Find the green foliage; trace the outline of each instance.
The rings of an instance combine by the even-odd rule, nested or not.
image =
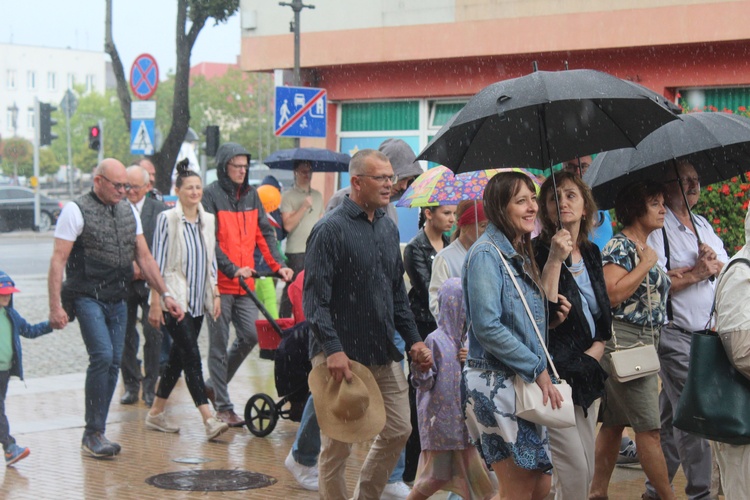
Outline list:
[[[188,15],[191,20],[214,18],[216,24],[227,21],[239,8],[239,0],[190,0],[188,6]]]
[[[1,166],[3,174],[11,176],[17,173],[17,175],[29,177],[33,175],[33,144],[28,140],[21,138],[10,138],[0,142],[0,155],[3,159]],[[56,173],[59,168],[59,164],[53,151],[48,147],[44,147],[40,149],[40,175],[52,174]]]
[[[728,181],[707,186],[703,191],[694,211],[703,215],[712,225],[716,233],[722,240],[729,255],[736,253],[745,244],[745,226],[744,221],[749,202],[746,196],[747,191],[750,190],[750,183],[744,182],[738,177],[734,177]],[[746,180],[750,172],[745,175]]]

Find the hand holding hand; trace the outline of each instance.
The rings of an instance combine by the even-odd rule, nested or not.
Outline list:
[[[68,323],[68,313],[60,306],[58,306],[50,310],[49,316],[49,320],[50,326],[54,329],[61,329],[65,327]]]
[[[458,357],[461,364],[465,363],[468,356],[468,349],[467,347],[463,347],[459,349]]]
[[[418,365],[420,371],[424,372],[428,370],[432,367],[433,363],[431,350],[422,342],[418,342],[413,344],[409,352],[409,355],[414,363]]]
[[[184,317],[184,313],[181,308],[177,303],[174,298],[168,296],[165,300],[165,305],[170,315],[179,321],[182,321]]]

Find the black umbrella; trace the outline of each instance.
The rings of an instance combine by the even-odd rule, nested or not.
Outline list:
[[[327,149],[317,148],[293,148],[291,149],[279,150],[273,153],[264,159],[264,163],[271,168],[287,170],[293,170],[295,163],[301,161],[305,161],[311,164],[313,171],[324,172],[347,172],[349,164],[350,158],[349,154],[333,152]]]
[[[655,131],[638,144],[637,148],[629,148],[606,152],[598,155],[584,176],[584,181],[591,186],[599,207],[603,209],[612,208],[617,193],[622,185],[638,180],[664,180],[665,175],[672,177],[677,160],[687,160],[694,166],[703,184],[710,184],[741,175],[750,165],[750,119],[727,113],[693,113],[684,115],[681,120],[671,122]]]
[[[577,157],[625,147],[633,147],[655,129],[678,117],[658,101],[653,92],[605,73],[592,70],[571,70],[558,72],[539,71],[526,76],[492,84],[475,95],[436,135],[418,157],[445,165],[457,173],[488,168],[505,167],[519,167],[547,169],[553,165]]]

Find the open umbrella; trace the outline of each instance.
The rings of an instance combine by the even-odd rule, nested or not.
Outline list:
[[[311,164],[313,171],[324,172],[344,172],[348,171],[349,162],[351,158],[348,154],[334,152],[327,149],[317,148],[293,148],[291,149],[279,150],[273,153],[264,159],[264,163],[271,168],[287,170],[293,170],[295,163],[301,161],[306,161]]]
[[[671,173],[677,160],[688,160],[695,168],[703,184],[710,184],[738,176],[750,166],[750,119],[727,113],[692,113],[681,116],[681,120],[672,122],[655,131],[642,141],[637,147],[606,152],[598,155],[584,176],[584,181],[591,186],[598,204],[603,209],[612,209],[617,192],[623,184],[638,180],[663,180],[665,173]]]
[[[417,158],[445,165],[457,173],[494,167],[519,167],[547,169],[553,165],[573,158],[609,150],[635,146],[652,131],[678,117],[654,98],[657,94],[604,73],[592,70],[571,70],[558,72],[539,71],[526,76],[492,84],[479,92],[440,130]]]
[[[508,168],[488,169],[458,174],[454,174],[451,170],[444,166],[437,166],[420,175],[403,194],[395,206],[404,207],[422,207],[444,205],[455,205],[464,200],[479,200],[483,198],[484,189],[490,178],[500,172],[507,171],[521,172],[529,176],[538,187],[540,182],[531,172],[520,168]]]

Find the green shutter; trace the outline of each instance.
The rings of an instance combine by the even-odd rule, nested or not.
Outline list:
[[[341,132],[374,131],[390,131],[419,130],[419,101],[396,101],[394,102],[354,103],[346,103],[342,104]]]
[[[450,118],[464,107],[466,103],[435,103],[434,118],[430,126],[437,127],[442,127]]]
[[[705,89],[705,101],[707,106],[714,106],[719,112],[727,109],[737,113],[739,107],[750,108],[750,88],[725,88],[723,89]]]

